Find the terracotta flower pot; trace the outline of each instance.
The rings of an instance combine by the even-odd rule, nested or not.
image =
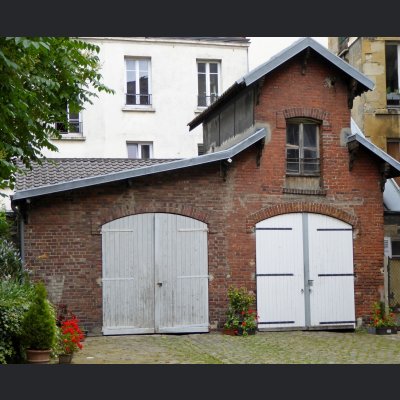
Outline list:
[[[26,352],[27,357],[27,361],[30,363],[39,364],[47,364],[50,362],[50,358],[51,350],[39,350],[27,349]]]
[[[73,354],[61,354],[58,356],[59,360],[59,364],[70,364],[72,360]]]

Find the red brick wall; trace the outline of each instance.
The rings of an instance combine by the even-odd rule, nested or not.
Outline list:
[[[255,235],[253,228],[256,223],[268,217],[289,212],[317,212],[339,218],[354,226],[355,299],[357,316],[368,316],[373,302],[379,298],[379,291],[383,285],[383,276],[380,271],[383,261],[383,214],[382,195],[379,184],[379,163],[361,149],[350,172],[348,149],[340,144],[340,131],[349,126],[350,112],[347,107],[347,90],[340,73],[325,62],[311,55],[304,76],[301,70],[301,58],[296,58],[266,78],[255,111],[256,122],[268,124],[271,132],[263,151],[260,167],[256,163],[256,147],[250,148],[235,157],[227,172],[226,182],[222,178],[219,163],[132,180],[132,185],[119,183],[73,191],[67,195],[59,195],[33,200],[29,207],[29,219],[25,229],[26,260],[37,276],[45,279],[50,288],[57,287],[63,295],[56,300],[68,304],[87,327],[100,329],[102,324],[101,261],[101,225],[116,218],[143,212],[170,212],[192,217],[208,223],[209,274],[213,277],[209,284],[209,315],[212,326],[222,327],[227,304],[226,292],[230,284],[245,286],[255,292]],[[284,193],[285,179],[285,118],[291,116],[311,116],[321,121],[321,163],[322,191],[320,195],[291,194]],[[326,77],[337,77],[334,87],[326,86]]]

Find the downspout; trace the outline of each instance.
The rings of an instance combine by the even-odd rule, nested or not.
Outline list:
[[[22,265],[23,270],[24,269],[25,261],[25,256],[24,229],[24,217],[22,213],[21,214],[20,206],[19,204],[15,204],[12,199],[12,195],[11,198],[11,207],[12,209],[15,213],[17,217],[18,230],[19,242],[19,247]]]

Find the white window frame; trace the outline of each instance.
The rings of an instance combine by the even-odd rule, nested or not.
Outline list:
[[[148,145],[149,147],[149,159],[152,159],[153,157],[153,142],[137,142],[129,141],[125,144],[127,144],[127,152],[128,158],[130,158],[128,148],[129,145],[137,145],[137,158],[131,158],[132,159],[143,159],[142,156],[142,146],[144,145]]]
[[[152,85],[151,66],[151,58],[147,57],[124,56],[125,80],[125,93],[124,95],[125,99],[124,104],[125,102],[125,107],[132,108],[151,108],[153,103]],[[140,82],[139,61],[147,61],[148,65],[148,94],[149,104],[140,104],[140,94],[136,94],[136,104],[127,104],[128,87],[128,83],[127,74],[128,70],[127,61],[134,61],[136,66],[136,82]]]
[[[199,76],[198,65],[200,63],[204,63],[205,65],[206,73],[205,71],[206,81],[206,106],[202,106],[198,104],[200,102],[197,100],[197,107],[200,108],[204,108],[208,107],[211,103],[210,82],[210,63],[217,64],[218,82],[218,93],[216,94],[216,98],[220,97],[221,91],[221,61],[219,60],[211,60],[198,59],[196,60],[197,76],[197,83],[198,81],[198,74]],[[197,88],[198,93],[197,95],[197,99],[199,98],[199,88]]]

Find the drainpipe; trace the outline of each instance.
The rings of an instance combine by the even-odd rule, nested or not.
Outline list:
[[[20,255],[21,255],[22,266],[24,269],[25,261],[25,256],[24,252],[25,248],[24,239],[24,218],[22,212],[21,214],[20,206],[19,204],[15,204],[12,200],[12,196],[10,196],[11,198],[11,206],[12,210],[16,213],[18,226],[19,244]]]

